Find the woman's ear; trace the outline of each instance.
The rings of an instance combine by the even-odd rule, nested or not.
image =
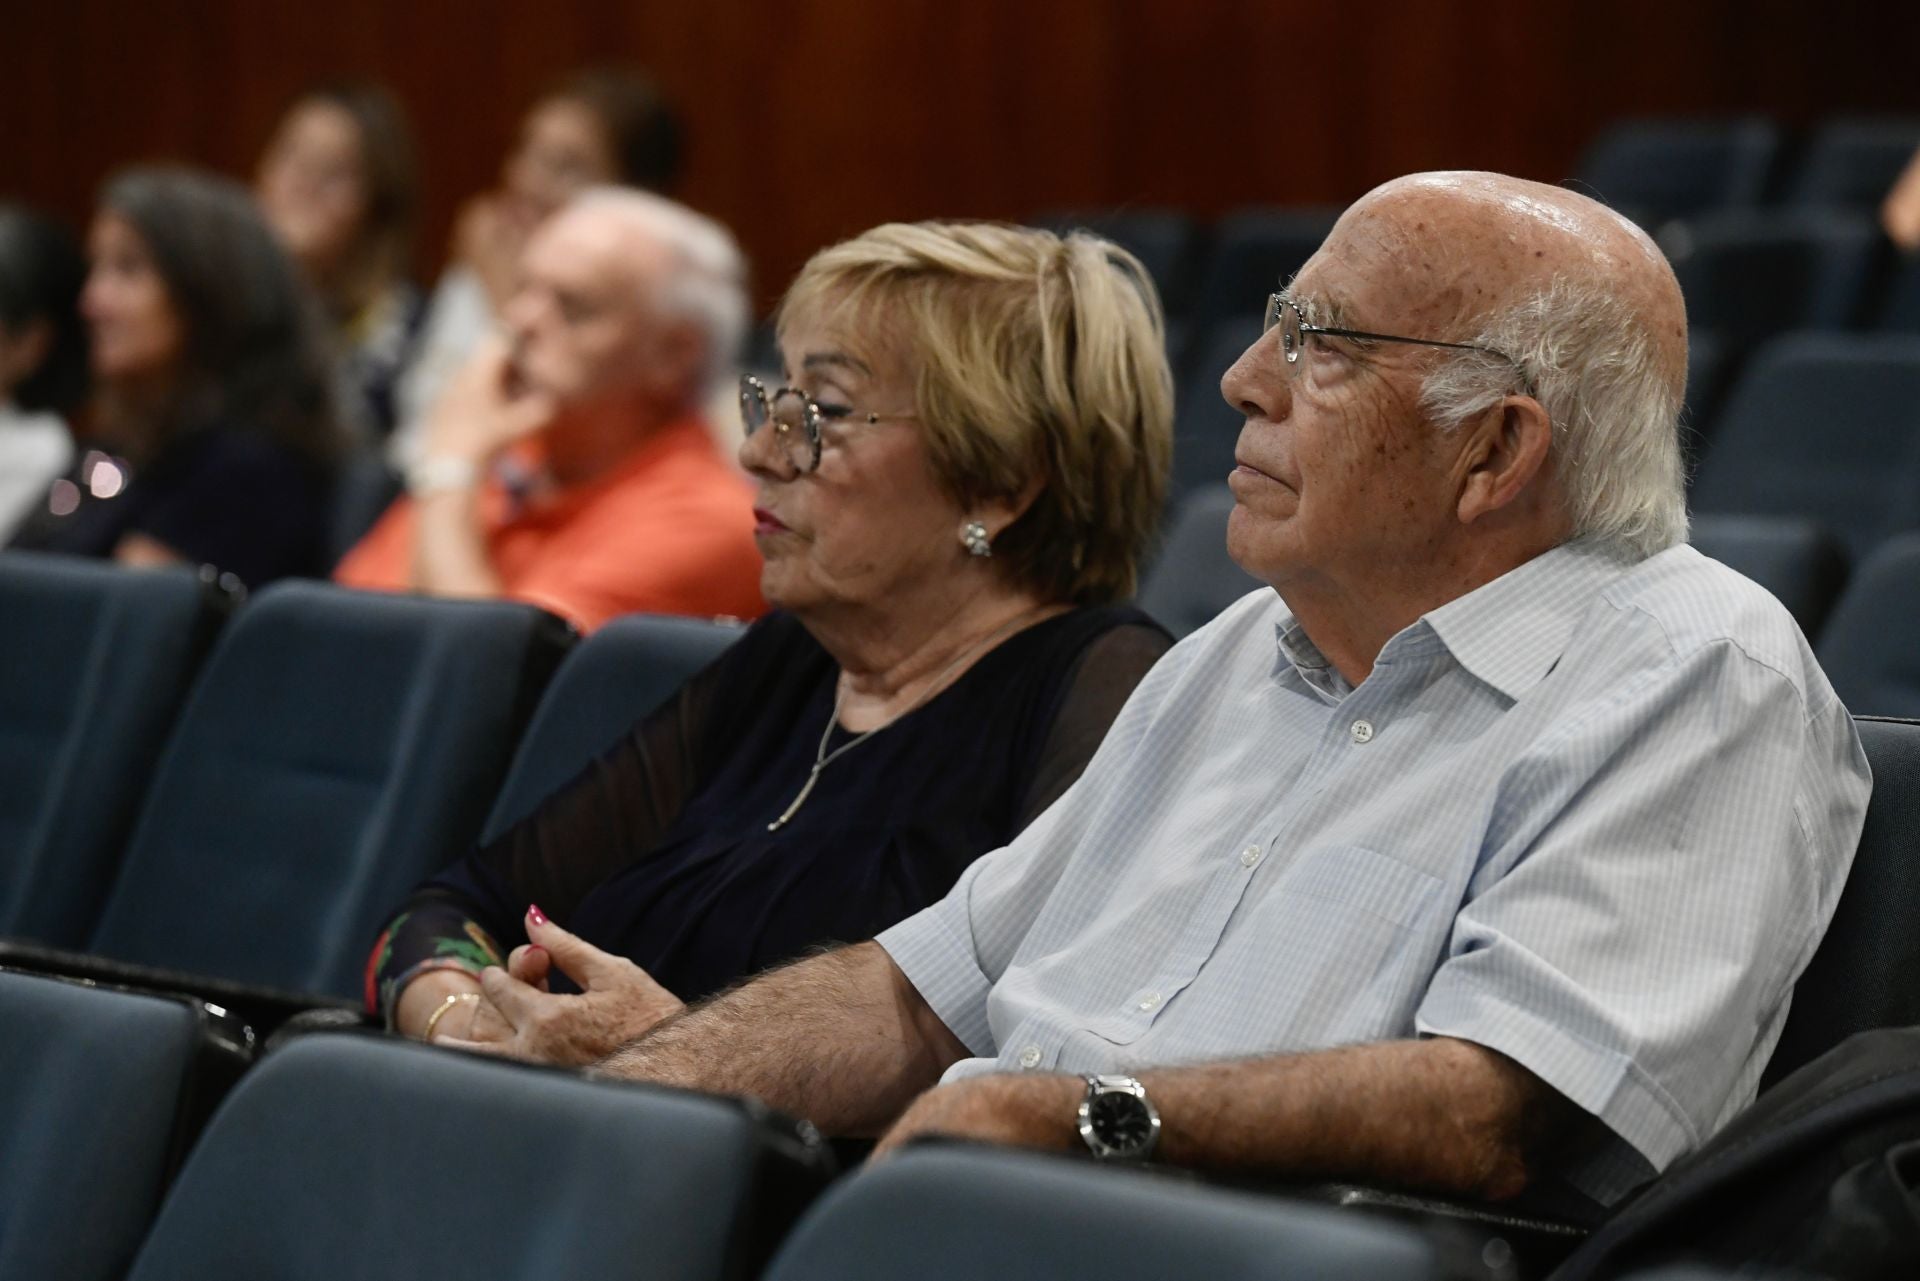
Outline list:
[[[985,526],[990,539],[996,539],[1029,509],[1046,487],[1045,476],[1032,476],[1016,494],[976,501],[969,509],[969,519],[978,520]]]

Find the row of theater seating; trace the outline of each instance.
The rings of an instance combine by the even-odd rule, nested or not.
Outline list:
[[[528,810],[732,639],[734,628],[684,619],[624,619],[579,646],[566,624],[530,606],[353,593],[316,583],[276,584],[237,608],[218,588],[186,571],[134,573],[79,560],[12,553],[0,558],[0,617],[33,622],[0,630],[0,934],[0,963],[58,966],[43,949],[79,949],[114,961],[294,993],[351,999],[380,919],[415,883]]]
[[[190,1001],[126,993],[0,971],[0,1133],[9,1140],[0,1170],[0,1281],[206,1279],[488,1277],[504,1281],[649,1277],[657,1281],[808,1281],[860,1277],[1356,1277],[1433,1281],[1450,1274],[1443,1245],[1409,1227],[1300,1201],[1215,1189],[1050,1158],[929,1144],[829,1188],[835,1161],[811,1129],[744,1102],[588,1080],[571,1073],[478,1059],[366,1034],[328,1033],[291,1037],[251,1066],[222,1014]]]

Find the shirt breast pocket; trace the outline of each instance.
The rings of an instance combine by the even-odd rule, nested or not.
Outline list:
[[[1267,989],[1262,1015],[1278,1020],[1271,1032],[1292,1049],[1411,1034],[1413,1013],[1445,945],[1450,917],[1445,911],[1445,882],[1391,855],[1360,846],[1332,846],[1306,850],[1283,870],[1252,907],[1244,947],[1224,938],[1222,950],[1234,957],[1228,969],[1258,970],[1245,978]]]

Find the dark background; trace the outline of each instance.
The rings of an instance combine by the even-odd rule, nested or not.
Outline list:
[[[753,258],[764,302],[812,250],[881,220],[935,216],[1025,217],[1060,207],[1169,205],[1206,216],[1254,202],[1346,202],[1383,178],[1424,167],[1488,167],[1553,181],[1574,174],[1582,148],[1606,122],[1636,114],[1765,112],[1796,126],[1839,112],[1920,112],[1920,3],[1438,0],[331,0],[0,0],[0,192],[84,222],[99,179],[116,164],[169,157],[247,175],[277,116],[304,85],[353,74],[386,81],[409,108],[421,145],[427,205],[418,268],[433,275],[457,204],[492,181],[518,118],[537,92],[568,67],[624,59],[649,67],[686,113],[693,148],[682,197],[733,226]]]

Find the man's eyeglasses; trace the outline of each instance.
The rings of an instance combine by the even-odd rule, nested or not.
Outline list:
[[[862,412],[835,406],[823,407],[799,388],[781,387],[772,392],[754,375],[741,376],[739,398],[745,432],[750,436],[771,425],[776,444],[782,448],[791,466],[802,475],[818,469],[822,453],[824,424],[830,421],[856,420],[871,425],[886,420],[909,420],[913,415]]]
[[[1481,345],[1384,334],[1322,326],[1307,321],[1298,302],[1279,292],[1269,295],[1263,326],[1263,334],[1279,326],[1282,357],[1296,374],[1305,336],[1315,335],[1364,341],[1420,345],[1456,350],[1467,350],[1495,356],[1512,365],[1521,378],[1522,384],[1531,394],[1531,381],[1518,361],[1507,353]]]

